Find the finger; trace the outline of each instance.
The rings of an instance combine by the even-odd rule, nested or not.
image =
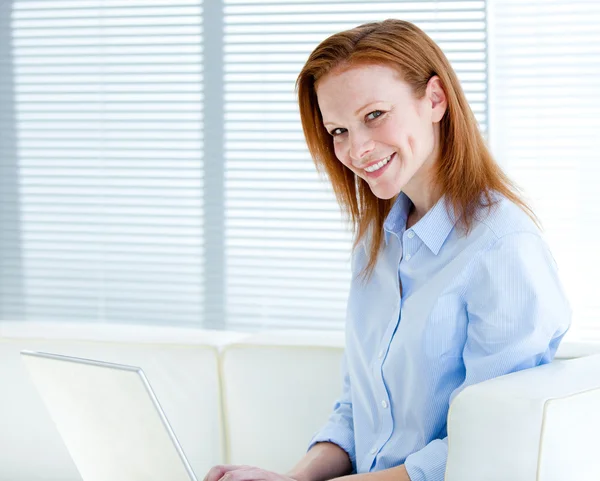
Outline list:
[[[222,477],[220,481],[263,481],[268,479],[272,473],[265,470],[253,467],[244,467],[244,468],[236,470],[231,471],[227,473]]]
[[[211,468],[211,469],[204,479],[204,481],[217,481],[221,478],[228,472],[241,468],[243,466],[235,465],[218,465]]]
[[[221,478],[228,472],[245,467],[238,465],[217,465],[210,469],[208,473],[205,477],[203,481],[217,481]]]

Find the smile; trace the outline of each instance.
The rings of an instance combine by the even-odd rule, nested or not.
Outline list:
[[[380,169],[388,163],[391,159],[393,155],[394,154],[390,154],[390,155],[379,162],[375,164],[365,168],[364,170],[369,173],[372,173]]]

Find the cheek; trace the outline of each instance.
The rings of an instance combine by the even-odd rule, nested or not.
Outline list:
[[[410,123],[410,127],[403,132],[412,139],[411,143],[413,150],[413,155],[417,161],[422,161],[430,155],[434,147],[434,138],[432,126],[430,123],[424,122],[422,118],[415,116]]]
[[[401,118],[392,118],[385,122],[376,129],[374,131],[374,140],[380,143],[393,146],[398,146],[400,138],[406,135],[413,135],[413,123],[411,119]]]
[[[338,160],[342,163],[347,166],[349,162],[348,160],[347,149],[343,141],[335,141],[335,139],[333,143],[334,151],[334,152]]]
[[[434,148],[435,142],[433,127],[431,124],[427,124],[422,127],[420,134],[420,147],[422,150],[422,156],[428,157],[432,152]]]
[[[434,146],[434,134],[433,125],[430,118],[423,114],[416,116],[415,120],[418,127],[415,131],[415,135],[419,145],[419,149],[421,154],[427,157],[431,152]]]

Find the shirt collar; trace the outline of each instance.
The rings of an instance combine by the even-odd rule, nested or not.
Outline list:
[[[411,229],[430,250],[433,254],[437,255],[448,236],[454,227],[457,221],[452,210],[447,208],[444,195],[438,201]],[[412,201],[401,191],[384,223],[385,241],[387,243],[391,233],[401,236],[405,228]]]
[[[388,242],[389,235],[393,233],[400,237],[405,227],[412,203],[408,197],[402,192],[400,192],[384,222],[384,233],[386,246]]]

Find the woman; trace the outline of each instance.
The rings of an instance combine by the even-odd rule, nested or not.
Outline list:
[[[570,323],[570,309],[560,284],[552,256],[541,237],[533,214],[489,153],[453,69],[440,49],[424,32],[406,21],[386,20],[336,34],[322,42],[310,56],[297,81],[301,117],[307,144],[317,166],[328,174],[338,200],[353,221],[356,233],[352,263],[353,275],[348,306],[343,391],[327,424],[315,435],[303,460],[286,476],[249,467],[219,466],[210,471],[206,481],[284,480],[320,481],[347,475],[392,481],[442,481],[448,452],[446,425],[449,404],[465,387],[501,375],[551,362]]]

